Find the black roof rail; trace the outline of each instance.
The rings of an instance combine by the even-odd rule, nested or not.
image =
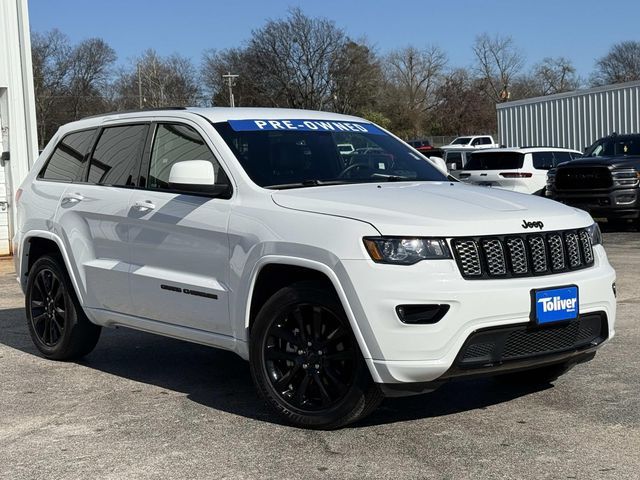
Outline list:
[[[122,114],[139,113],[158,111],[175,110],[185,110],[189,107],[172,106],[170,107],[158,107],[138,109],[134,109],[118,111],[114,111],[82,117],[80,120],[102,117],[120,115]]]

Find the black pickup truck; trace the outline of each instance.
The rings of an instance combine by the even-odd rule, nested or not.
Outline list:
[[[588,211],[594,218],[605,218],[609,220],[626,219],[640,219],[640,134],[618,135],[614,134],[598,140],[586,150],[583,158],[560,164],[555,169],[548,171],[546,196],[561,202]]]

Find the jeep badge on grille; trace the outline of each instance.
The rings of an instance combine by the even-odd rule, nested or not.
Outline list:
[[[536,228],[543,229],[544,225],[542,221],[537,221],[529,222],[525,220],[523,220],[522,227],[525,229],[532,228]]]

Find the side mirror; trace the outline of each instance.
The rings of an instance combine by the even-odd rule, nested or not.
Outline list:
[[[172,189],[192,192],[207,193],[215,192],[215,174],[213,166],[211,162],[203,160],[191,160],[187,161],[178,162],[172,165],[169,177],[169,187]]]

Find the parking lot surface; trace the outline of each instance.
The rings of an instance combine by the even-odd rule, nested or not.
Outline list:
[[[231,353],[124,329],[104,331],[96,350],[79,363],[49,362],[38,355],[28,336],[21,295],[10,260],[0,260],[0,479],[275,478],[433,478],[640,479],[640,235],[639,231],[605,232],[605,245],[618,275],[618,335],[588,364],[578,366],[551,386],[513,389],[488,379],[450,383],[430,395],[388,400],[365,421],[334,432],[305,431],[282,425],[258,397],[251,382],[248,364]]]

